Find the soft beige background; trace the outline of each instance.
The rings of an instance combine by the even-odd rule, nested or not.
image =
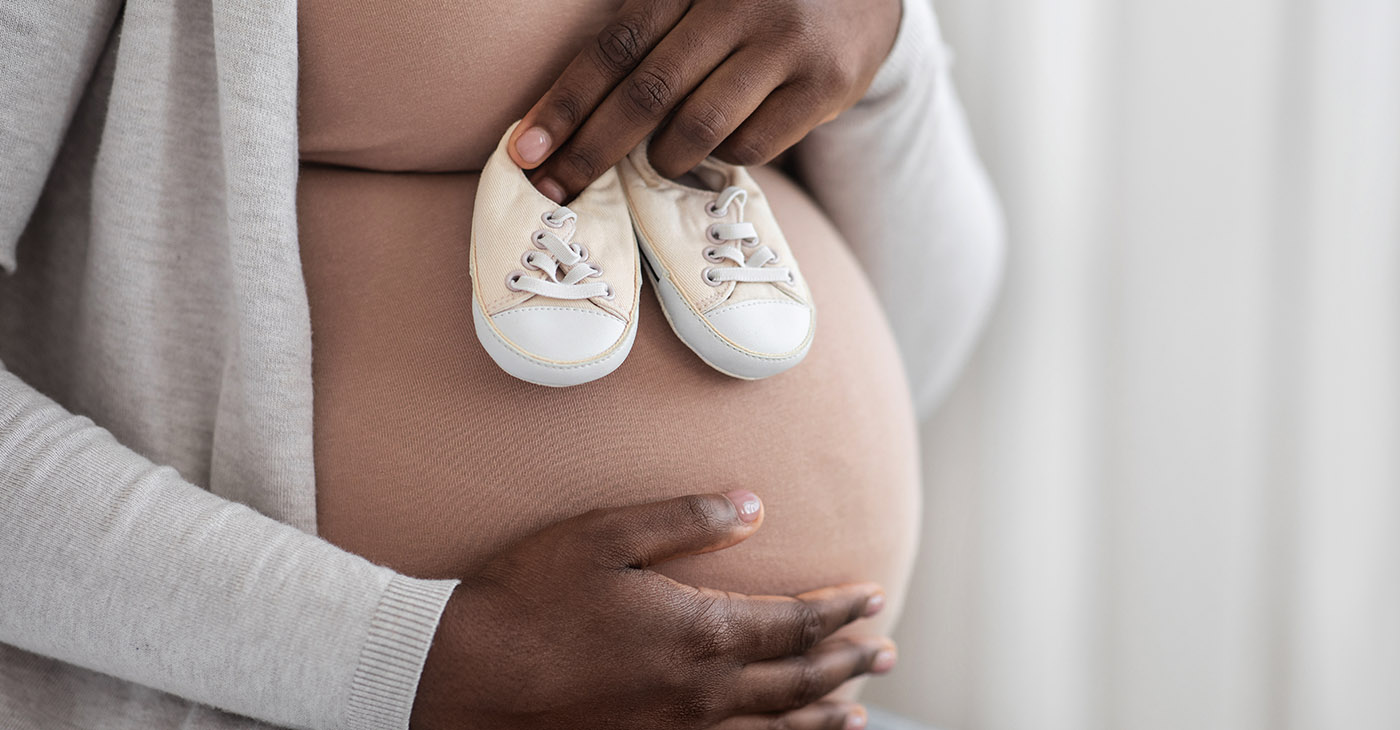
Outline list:
[[[915,592],[901,634],[903,662],[896,676],[872,684],[870,698],[946,728],[1039,730],[1150,729],[1400,729],[1400,0],[938,0],[946,36],[959,55],[957,75],[986,158],[1007,204],[1013,241],[1006,291],[988,337],[952,401],[926,426],[927,526]]]

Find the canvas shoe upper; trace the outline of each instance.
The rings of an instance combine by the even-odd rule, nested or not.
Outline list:
[[[581,384],[610,374],[625,359],[635,338],[640,277],[637,249],[618,175],[612,169],[587,188],[566,208],[541,195],[510,158],[505,148],[512,132],[508,130],[481,173],[473,215],[470,261],[473,317],[479,340],[496,363],[512,376],[537,384],[558,387]]]
[[[815,310],[809,289],[765,198],[746,169],[709,158],[679,182],[659,175],[648,161],[644,142],[618,166],[641,252],[665,314],[678,336],[710,366],[738,378],[755,379],[772,376],[798,364],[810,349],[815,329]]]

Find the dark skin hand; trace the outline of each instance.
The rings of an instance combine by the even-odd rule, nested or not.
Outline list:
[[[664,176],[679,177],[711,154],[731,164],[750,166],[769,162],[816,127],[858,102],[893,45],[901,17],[901,0],[626,0],[612,23],[574,59],[552,87],[518,124],[508,150],[541,192],[557,202],[568,201],[655,131],[649,150],[652,165]]]
[[[647,505],[591,512],[547,528],[501,553],[479,574],[466,578],[449,600],[423,672],[410,724],[417,730],[511,730],[594,729],[846,730],[865,726],[862,707],[821,700],[846,681],[862,674],[887,672],[895,663],[894,645],[884,638],[829,638],[838,628],[879,611],[884,594],[872,583],[829,587],[795,597],[749,596],[682,585],[648,568],[671,559],[728,548],[751,536],[762,522],[762,505],[750,492],[684,497]]]

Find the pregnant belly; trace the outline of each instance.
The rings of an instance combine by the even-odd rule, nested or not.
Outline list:
[[[320,531],[330,542],[420,578],[468,574],[502,547],[551,523],[597,508],[638,503],[698,492],[750,488],[765,499],[768,519],[757,535],[733,549],[672,562],[662,572],[692,584],[745,592],[792,593],[839,582],[873,580],[883,583],[897,608],[910,567],[918,513],[917,460],[909,397],[890,336],[868,285],[847,250],[814,206],[787,180],[765,169],[757,172],[815,292],[819,331],[807,361],[788,373],[758,383],[735,380],[709,369],[675,338],[649,289],[644,289],[637,339],[628,360],[613,375],[583,386],[557,390],[526,384],[503,373],[481,348],[472,328],[467,253],[476,174],[388,174],[307,167],[299,191],[302,249],[313,323],[317,495]]]

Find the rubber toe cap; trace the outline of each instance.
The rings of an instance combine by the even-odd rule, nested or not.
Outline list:
[[[719,308],[708,313],[706,317],[715,330],[740,347],[761,355],[774,356],[785,355],[799,349],[807,341],[811,325],[811,310],[806,306],[791,300],[751,300]]]
[[[535,358],[557,362],[580,362],[594,359],[604,354],[617,343],[624,333],[625,323],[615,317],[602,312],[564,307],[521,307],[496,314],[491,320],[498,331],[518,349]]]

